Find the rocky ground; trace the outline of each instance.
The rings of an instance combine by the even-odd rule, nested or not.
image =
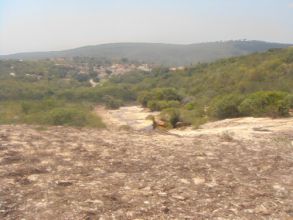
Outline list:
[[[251,139],[242,139],[232,133],[202,134],[186,137],[164,133],[115,130],[99,130],[56,127],[45,128],[32,126],[23,126],[1,125],[0,130],[0,219],[45,219],[149,219],[293,219],[293,126],[271,132],[256,132]]]
[[[216,135],[224,133],[232,135],[240,139],[253,139],[256,134],[270,134],[272,135],[277,132],[288,131],[293,129],[293,118],[282,118],[278,119],[264,118],[242,117],[244,118],[239,118],[229,119],[218,121],[208,123],[201,125],[199,129],[194,129],[190,127],[179,129],[174,129],[169,131],[169,133],[176,134],[182,136],[197,136],[202,134],[205,135]]]

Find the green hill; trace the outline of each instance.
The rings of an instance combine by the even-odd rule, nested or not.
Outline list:
[[[110,60],[119,60],[126,58],[132,61],[153,64],[171,66],[189,65],[194,65],[200,62],[210,62],[218,59],[250,54],[256,52],[263,52],[272,48],[285,48],[289,46],[289,44],[270,43],[259,41],[229,41],[225,42],[220,42],[204,43],[185,45],[150,43],[124,43],[106,44],[94,46],[89,46],[62,51],[28,53],[15,54],[4,56],[0,56],[0,59],[41,59],[61,57],[71,58],[72,57],[92,57]]]

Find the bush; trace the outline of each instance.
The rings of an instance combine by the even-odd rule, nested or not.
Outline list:
[[[288,107],[288,108],[292,109],[293,107],[293,94],[289,94],[291,95],[287,95],[284,100],[284,101]]]
[[[169,109],[165,109],[161,112],[160,117],[161,119],[167,123],[168,127],[173,128],[177,127],[176,126],[177,122],[179,122],[180,118],[180,113],[178,109],[174,108],[167,108]]]
[[[105,104],[106,108],[111,109],[117,109],[121,107],[122,105],[123,107],[123,102],[121,100],[114,98],[110,96],[106,96],[102,98],[104,99],[103,100]]]
[[[53,108],[53,109],[46,112],[40,112],[32,114],[29,115],[24,118],[24,122],[26,123],[33,124],[39,124],[59,126],[60,125],[64,126],[85,127],[104,127],[104,126],[100,118],[85,109],[80,108],[76,106],[70,107],[72,106],[67,106],[69,107],[63,107]]]
[[[285,99],[287,95],[286,93],[282,92],[265,92],[261,91],[263,92],[257,92],[250,95],[243,101],[239,107],[239,109],[242,115],[247,116],[253,116],[258,117],[267,116],[272,117],[287,116],[289,111],[288,105],[286,104]]]
[[[138,97],[137,101],[144,107],[147,107],[148,103],[152,98],[151,99],[151,94],[149,92],[143,91],[145,92],[141,92],[138,96]]]
[[[180,112],[180,122],[181,122],[187,125],[191,125],[198,126],[200,120],[201,121],[207,121],[202,119],[206,118],[204,117],[204,113],[203,109],[199,108],[196,109],[191,110],[181,109]]]
[[[104,127],[104,125],[100,118],[90,111],[92,111],[91,106],[83,104],[62,103],[62,101],[54,100],[45,100],[41,102],[33,101],[19,102],[15,101],[5,102],[0,102],[0,124],[18,124],[23,123],[27,124],[50,125],[62,125],[66,126],[87,127],[93,127],[100,128]]]
[[[104,98],[105,96],[109,96],[121,101],[125,102],[129,101],[133,101],[136,99],[135,94],[128,89],[122,86],[112,86],[106,85],[100,87],[100,86],[93,88],[82,87],[78,88],[70,89],[60,92],[58,95],[59,98],[65,99],[69,101],[85,101],[96,102],[100,103],[104,102]]]
[[[28,114],[31,109],[31,107],[30,103],[26,102],[22,102],[24,103],[21,103],[21,109],[23,113]]]
[[[196,105],[193,103],[188,103],[184,105],[184,109],[188,110],[192,110],[195,109]]]
[[[211,107],[210,105],[210,110],[209,114],[213,117],[220,119],[231,118],[239,117],[241,116],[241,112],[239,110],[239,106],[243,100],[243,96],[241,95],[231,94],[233,95],[227,95],[215,98],[212,102]]]
[[[47,111],[54,108],[64,106],[64,102],[59,100],[51,99],[46,99],[38,102],[34,101],[23,101],[21,104],[21,109],[24,114],[29,114],[35,112],[43,111]]]
[[[57,108],[48,112],[45,117],[45,122],[46,124],[57,125],[64,125],[77,126],[82,127],[80,126],[85,126],[87,121],[87,116],[84,112],[77,110],[73,108]]]
[[[164,101],[166,100],[160,101],[152,100],[148,102],[147,107],[152,111],[160,111],[167,108],[178,108],[180,106],[180,102],[176,101]]]
[[[151,106],[155,106],[157,104],[154,102],[164,101],[175,101],[180,102],[182,98],[177,92],[175,89],[169,88],[157,88],[150,91],[144,91],[139,94],[137,99],[139,103],[143,106],[148,108],[149,104],[151,109]],[[165,105],[164,104],[168,107],[168,105],[170,105],[170,103],[168,104],[162,102],[161,105]],[[171,105],[174,105],[175,102],[173,102]],[[153,102],[150,104],[149,103],[149,102]]]

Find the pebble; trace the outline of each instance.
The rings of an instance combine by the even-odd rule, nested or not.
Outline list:
[[[163,197],[167,196],[167,193],[163,192],[159,192],[158,195]]]
[[[190,184],[190,182],[186,179],[180,179],[180,183],[181,182],[185,184]]]
[[[180,200],[185,200],[186,198],[182,196],[178,195],[172,195],[172,198]]]
[[[261,214],[268,215],[269,213],[268,209],[264,206],[262,205],[258,206],[257,206],[255,210],[255,213],[260,213]]]
[[[195,177],[194,179],[193,177],[193,181],[195,185],[199,185],[205,183],[205,179],[199,177]]]

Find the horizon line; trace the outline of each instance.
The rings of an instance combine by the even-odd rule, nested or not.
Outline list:
[[[60,52],[73,50],[88,47],[101,46],[105,45],[118,44],[155,44],[172,45],[176,45],[187,46],[199,44],[218,43],[237,42],[258,42],[269,43],[284,44],[293,45],[293,43],[285,42],[272,41],[260,40],[251,40],[243,38],[244,39],[226,40],[211,41],[192,43],[177,43],[157,42],[149,42],[145,41],[137,42],[131,41],[112,42],[96,44],[92,44],[80,46],[73,47],[65,49],[56,50],[52,50],[32,51],[28,51],[18,52],[12,53],[0,54],[0,56],[11,56],[20,54],[37,53],[41,53]]]

